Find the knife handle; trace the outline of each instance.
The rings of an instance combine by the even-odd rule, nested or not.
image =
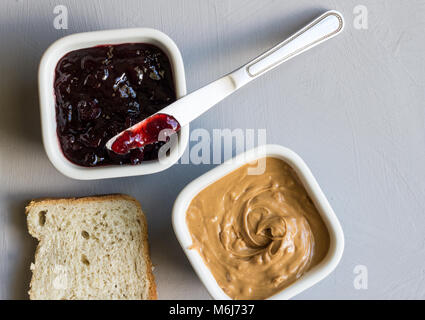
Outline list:
[[[289,60],[302,53],[338,35],[344,29],[344,19],[341,13],[332,10],[325,13],[317,18],[309,24],[285,40],[245,65],[231,74],[234,81],[238,88]]]

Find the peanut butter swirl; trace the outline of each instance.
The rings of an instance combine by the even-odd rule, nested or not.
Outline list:
[[[263,175],[248,175],[248,165],[243,166],[204,189],[193,199],[188,209],[186,218],[193,242],[192,248],[198,251],[220,286],[228,296],[234,299],[265,299],[279,292],[291,284],[323,259],[329,249],[329,234],[325,225],[303,186],[291,167],[281,160],[269,157],[266,160],[266,169]]]

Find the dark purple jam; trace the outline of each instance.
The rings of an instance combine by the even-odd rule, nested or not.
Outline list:
[[[57,64],[56,69],[54,86],[56,101],[57,132],[62,150],[66,158],[78,165],[89,167],[94,166],[114,164],[138,164],[144,161],[157,159],[159,149],[164,142],[160,142],[140,148],[134,149],[124,155],[119,155],[107,150],[105,146],[106,142],[115,135],[155,113],[176,100],[172,71],[170,63],[165,53],[155,46],[147,44],[129,44],[101,46],[73,51],[64,56]]]

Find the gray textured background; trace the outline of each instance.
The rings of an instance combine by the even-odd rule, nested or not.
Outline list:
[[[148,218],[151,248],[160,298],[178,298],[197,299],[209,297],[187,261],[174,236],[170,219],[172,204],[180,190],[189,182],[208,170],[211,166],[177,165],[164,172],[150,176],[86,182],[72,180],[60,175],[48,161],[41,143],[36,72],[40,57],[48,45],[62,36],[83,31],[142,26],[157,28],[168,34],[180,47],[185,63],[189,92],[234,69],[286,37],[326,9],[338,9],[346,16],[347,28],[341,36],[289,62],[244,88],[193,123],[192,128],[204,128],[210,131],[215,128],[266,128],[268,142],[284,145],[299,153],[311,168],[342,223],[346,239],[345,253],[336,271],[322,282],[301,294],[297,298],[313,299],[317,298],[412,299],[425,298],[425,68],[424,57],[425,1],[411,0],[371,1],[256,0],[90,1],[57,1],[1,0],[0,8],[0,298],[25,298],[30,276],[29,265],[33,258],[35,242],[26,232],[24,206],[31,198],[51,196],[78,196],[117,192],[128,193],[140,200]],[[69,13],[69,30],[53,29],[53,7],[59,4],[67,5]],[[369,30],[356,30],[353,26],[353,8],[360,3],[369,9]],[[353,268],[359,264],[367,266],[369,271],[369,290],[355,290]]]

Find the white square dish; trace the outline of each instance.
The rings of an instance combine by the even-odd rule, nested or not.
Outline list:
[[[67,159],[62,152],[56,130],[57,126],[56,117],[54,86],[55,69],[59,60],[70,51],[102,45],[113,45],[127,43],[146,43],[154,45],[163,50],[171,62],[177,100],[186,94],[186,85],[183,61],[179,50],[174,42],[166,35],[158,30],[146,28],[133,28],[90,32],[75,34],[62,38],[53,43],[45,52],[40,63],[38,77],[43,144],[48,157],[57,170],[67,176],[75,179],[84,180],[110,178],[150,174],[165,170],[180,158],[186,148],[189,137],[189,125],[182,127],[178,134],[178,143],[171,148],[169,158],[165,161],[154,160],[144,162],[138,165],[113,165],[94,167],[85,167],[76,165]]]
[[[253,149],[241,154],[206,173],[193,181],[184,188],[176,199],[173,209],[172,218],[173,227],[178,240],[198,276],[212,297],[217,300],[230,299],[221,288],[197,251],[193,249],[189,249],[192,245],[192,238],[186,222],[186,212],[193,198],[202,190],[231,172],[248,163],[264,157],[271,157],[281,159],[293,168],[316,207],[329,232],[330,238],[330,244],[328,252],[324,259],[287,288],[267,299],[278,300],[288,299],[307,289],[326,277],[335,269],[341,258],[344,248],[344,235],[339,221],[326,198],[305,162],[293,151],[278,145],[267,145]]]

